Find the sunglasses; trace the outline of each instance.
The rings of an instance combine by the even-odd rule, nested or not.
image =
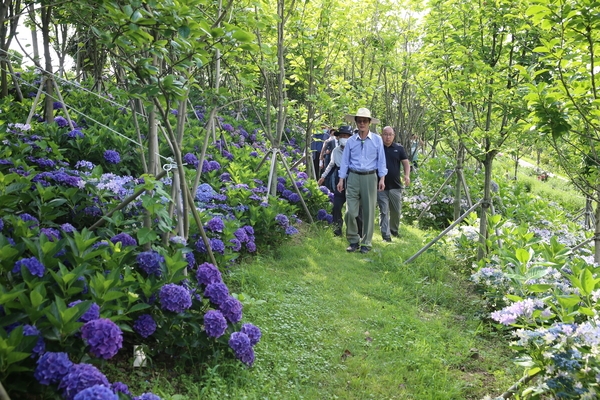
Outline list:
[[[357,119],[356,120],[357,125],[359,123],[370,123],[370,119],[362,119],[359,118]]]

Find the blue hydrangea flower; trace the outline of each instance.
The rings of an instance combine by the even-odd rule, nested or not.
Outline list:
[[[252,346],[256,345],[260,340],[262,334],[260,329],[254,325],[250,323],[246,323],[242,325],[241,332],[245,333],[248,337]]]
[[[27,213],[24,213],[19,215],[20,219],[25,222],[31,221],[35,223],[34,224],[30,224],[30,227],[35,227],[39,225],[39,223],[38,219],[34,217]]]
[[[61,225],[61,229],[66,233],[73,233],[77,232],[76,228],[72,225],[69,223],[65,223]]]
[[[37,361],[37,365],[34,372],[34,376],[40,384],[47,385],[57,383],[62,380],[64,376],[68,373],[73,364],[69,359],[67,353],[61,352],[45,352]]]
[[[197,168],[199,164],[199,161],[197,157],[192,153],[186,153],[183,157],[183,162],[187,164],[188,165],[192,166],[195,168]]]
[[[122,393],[126,395],[131,396],[131,394],[127,385],[121,382],[117,381],[112,384],[111,387],[112,390],[115,394]]]
[[[289,221],[286,215],[282,214],[277,214],[279,215],[276,215],[275,219],[279,224],[281,227],[285,229],[286,228],[289,226]]]
[[[12,272],[15,274],[20,274],[22,266],[26,267],[33,276],[43,277],[45,272],[45,268],[43,264],[35,257],[31,257],[29,258],[25,258],[17,261],[14,265]]]
[[[154,250],[144,252],[137,254],[136,261],[138,265],[146,274],[151,275],[161,276],[161,265],[164,261],[164,257]]]
[[[62,116],[58,116],[54,118],[54,122],[60,127],[65,127],[69,125],[68,121],[63,117]]]
[[[296,193],[292,193],[286,198],[292,203],[296,203],[300,201],[301,200],[300,196]]]
[[[61,102],[55,101],[57,102],[53,102],[53,110],[57,110],[62,108],[63,107]]]
[[[227,322],[225,318],[221,312],[217,310],[209,310],[204,316],[204,326],[207,336],[217,338],[223,335],[227,327]]]
[[[225,250],[225,245],[222,240],[214,238],[213,237],[210,241],[211,249],[215,252],[219,254],[224,254]]]
[[[110,241],[115,244],[118,242],[121,242],[123,247],[128,246],[137,246],[137,242],[133,237],[128,234],[123,232],[116,235],[111,238]]]
[[[120,155],[117,151],[113,150],[106,150],[104,153],[104,158],[107,163],[112,164],[116,164],[120,163],[121,160]]]
[[[91,303],[90,307],[88,309],[78,320],[78,321],[86,323],[90,321],[95,320],[100,318],[100,307],[95,303]],[[77,300],[68,304],[68,307],[72,307],[82,302],[82,300]]]
[[[196,264],[195,257],[193,253],[192,252],[188,252],[184,254],[184,256],[187,262],[187,267],[190,268],[194,268]]]
[[[159,298],[161,303],[162,309],[178,313],[182,312],[190,308],[192,304],[191,296],[189,292],[185,287],[172,283],[162,286],[159,293]]]
[[[244,243],[248,241],[248,236],[245,229],[243,228],[239,228],[234,232],[234,236],[242,243]]]
[[[119,400],[118,395],[113,392],[110,388],[102,385],[96,385],[92,386],[85,389],[76,394],[73,399],[76,400]]]
[[[246,248],[248,252],[255,252],[257,248],[256,247],[256,243],[255,245],[254,241],[248,241],[246,244]]]
[[[232,132],[234,131],[234,127],[230,124],[225,123],[221,125],[222,129],[228,132]]]
[[[220,169],[221,169],[221,164],[216,161],[212,160],[208,163],[208,167],[209,171],[216,171]]]
[[[293,226],[288,226],[285,231],[286,234],[291,236],[292,235],[298,234],[299,232],[297,228]]]
[[[214,304],[218,306],[225,302],[229,296],[229,291],[227,287],[224,283],[218,282],[207,285],[203,295],[210,300]]]
[[[235,252],[237,252],[241,251],[242,247],[242,243],[236,238],[235,238],[228,241],[232,244],[230,245],[231,249]]]
[[[254,363],[254,355],[252,347],[249,338],[245,333],[241,332],[233,332],[230,337],[228,343],[230,347],[234,352],[236,357],[246,364],[250,366]]]
[[[41,234],[45,235],[50,242],[54,242],[56,240],[60,240],[61,236],[60,231],[54,228],[43,228],[39,230]]]
[[[75,168],[78,169],[87,169],[92,170],[95,166],[92,162],[84,160],[80,160],[75,164]]]
[[[142,337],[146,338],[152,335],[157,329],[157,325],[151,315],[147,314],[144,314],[139,316],[136,320],[133,325],[133,329]]]
[[[119,350],[122,346],[123,336],[121,329],[112,321],[110,319],[103,318],[90,321],[84,324],[81,330],[82,337],[90,347],[90,351],[94,356],[105,359],[109,359],[116,355]]]
[[[317,220],[321,221],[325,220],[326,217],[328,213],[325,209],[320,209],[317,213]]]
[[[23,336],[37,336],[38,338],[36,344],[32,350],[32,357],[38,356],[42,355],[45,351],[45,343],[42,336],[40,331],[34,326],[27,324],[23,326]]]
[[[110,388],[110,383],[104,374],[98,370],[95,366],[88,364],[73,364],[69,371],[62,379],[59,385],[59,389],[61,389],[66,400],[74,400],[74,396],[81,391],[95,385],[102,385]]]
[[[206,229],[213,232],[222,232],[225,227],[225,225],[223,221],[220,217],[214,217],[206,223]]]
[[[133,400],[161,400],[161,398],[153,393],[148,392],[133,398]]]
[[[230,295],[220,306],[219,308],[226,320],[232,323],[238,323],[242,318],[242,305],[240,301]]]
[[[4,222],[2,218],[0,218],[0,231],[3,230],[4,226]]]
[[[199,284],[208,285],[213,283],[222,282],[222,277],[220,272],[217,267],[210,263],[205,262],[199,266],[196,274],[196,278]]]
[[[243,227],[247,234],[250,235],[254,235],[254,231],[253,227],[249,225],[246,225]]]
[[[84,136],[84,135],[79,128],[77,128],[71,131],[66,134],[68,138],[73,139],[79,138],[83,138]]]

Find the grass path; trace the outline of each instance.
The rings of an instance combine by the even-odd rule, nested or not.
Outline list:
[[[256,304],[246,305],[244,320],[255,324],[263,330],[263,338],[256,348],[257,357],[254,367],[247,370],[216,374],[213,383],[204,388],[202,398],[271,399],[478,399],[487,394],[498,395],[519,377],[508,357],[506,342],[483,329],[479,317],[482,311],[465,278],[453,272],[438,244],[410,265],[403,264],[423,243],[420,231],[403,229],[403,237],[389,244],[375,238],[374,250],[367,254],[347,253],[345,240],[333,237],[329,230],[312,227],[300,237],[278,249],[271,257],[257,257],[252,263],[233,268],[231,278],[239,291],[252,298]]]

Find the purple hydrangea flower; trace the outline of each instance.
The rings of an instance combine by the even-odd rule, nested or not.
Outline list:
[[[42,336],[40,331],[34,326],[27,324],[23,326],[23,336],[37,336],[38,338],[36,344],[32,350],[32,357],[42,355],[45,351],[45,343]]]
[[[204,316],[204,325],[206,333],[209,337],[217,338],[223,335],[227,327],[227,322],[225,318],[221,312],[217,310],[209,310]]]
[[[64,396],[66,400],[74,400],[74,396],[81,391],[95,385],[102,385],[110,388],[110,383],[104,374],[98,370],[95,366],[88,364],[73,364],[69,371],[62,379],[59,385],[59,389],[63,391]]]
[[[192,153],[186,153],[183,157],[183,162],[195,168],[197,168],[199,164],[199,161],[197,157]]]
[[[235,238],[228,241],[232,244],[230,245],[231,249],[235,252],[237,252],[241,251],[242,247],[242,243],[236,238]]]
[[[184,258],[186,259],[188,268],[192,268],[194,267],[196,263],[194,254],[192,252],[188,252],[184,254]]]
[[[34,376],[40,384],[47,385],[58,383],[66,375],[73,364],[69,359],[67,353],[61,352],[45,352],[37,361],[37,365],[34,374]]]
[[[153,393],[148,392],[133,398],[133,400],[161,400],[161,398]]]
[[[216,171],[220,169],[221,169],[221,164],[216,161],[213,160],[208,163],[208,167],[209,171]]]
[[[137,246],[137,242],[133,237],[128,234],[123,232],[116,235],[111,238],[110,241],[115,244],[118,242],[122,242],[122,246]]]
[[[66,233],[73,233],[77,232],[76,228],[72,225],[69,223],[65,223],[61,225],[61,229]]]
[[[259,328],[254,325],[250,323],[247,323],[242,325],[241,332],[245,333],[248,337],[252,346],[256,345],[260,340],[262,334]]]
[[[330,224],[333,223],[333,218],[332,214],[328,214],[325,219],[326,222]]]
[[[245,225],[243,228],[249,236],[250,235],[254,235],[254,231],[253,227],[249,225]]]
[[[225,250],[225,245],[222,240],[214,238],[210,240],[211,249],[215,252],[219,254],[224,254]]]
[[[219,178],[222,182],[231,182],[231,175],[229,173],[225,172],[226,173],[222,173]]]
[[[244,243],[248,241],[248,236],[245,229],[243,228],[239,228],[234,232],[234,236],[241,242]]]
[[[289,220],[286,215],[282,214],[278,214],[277,216],[276,214],[275,220],[278,222],[281,227],[285,229],[286,228],[289,226]]]
[[[229,296],[229,291],[227,287],[224,283],[218,282],[207,285],[203,295],[210,300],[214,304],[218,306],[222,304]]]
[[[109,387],[102,385],[97,384],[81,391],[74,396],[73,400],[119,400],[118,395],[113,392]]]
[[[296,193],[292,193],[286,198],[292,203],[296,203],[300,201],[301,200],[300,196]]]
[[[24,213],[19,215],[20,219],[25,222],[32,221],[35,223],[29,226],[34,227],[35,227],[39,225],[39,223],[38,219],[34,217],[27,213]]]
[[[71,131],[66,134],[68,138],[74,139],[79,138],[83,138],[84,136],[84,135],[79,128],[78,130],[78,128]]]
[[[222,277],[220,272],[217,267],[210,263],[205,262],[199,266],[197,271],[196,276],[198,283],[204,285],[208,285],[213,283],[222,282]]]
[[[133,329],[142,337],[146,338],[153,334],[157,330],[157,325],[151,315],[147,314],[144,314],[139,316],[136,320],[133,325]]]
[[[2,218],[0,218],[0,231],[3,230],[4,226],[4,222]]]
[[[137,254],[136,261],[138,265],[146,274],[151,275],[161,276],[161,265],[164,261],[164,257],[155,251],[148,251]]]
[[[246,364],[250,366],[254,363],[254,355],[251,343],[249,337],[245,333],[241,332],[233,332],[230,337],[228,344],[232,348],[234,352],[236,357]]]
[[[114,382],[111,386],[112,391],[116,394],[121,393],[131,396],[131,394],[127,385],[121,382],[117,381],[118,382]]]
[[[213,217],[212,219],[208,221],[206,225],[206,229],[213,232],[222,232],[225,227],[225,225],[223,221],[220,217]]]
[[[123,336],[121,329],[112,321],[109,319],[102,318],[90,321],[84,324],[81,330],[82,337],[90,347],[90,351],[94,356],[105,359],[109,359],[116,355],[118,351],[122,346]]]
[[[301,179],[308,179],[308,175],[304,172],[299,172],[297,175],[298,178]]]
[[[291,236],[292,235],[298,234],[299,232],[297,228],[293,226],[288,226],[285,231],[286,234]]]
[[[242,318],[242,305],[240,301],[230,295],[220,306],[220,310],[227,321],[232,322],[230,323],[235,323],[239,322]]]
[[[191,295],[185,287],[172,283],[162,286],[159,293],[159,298],[161,303],[162,309],[178,313],[182,312],[191,307],[192,303]]]
[[[45,235],[48,239],[50,242],[54,242],[56,240],[60,240],[61,236],[60,232],[56,229],[52,228],[42,228],[41,230],[40,228],[40,233]]]
[[[15,274],[20,274],[22,266],[26,267],[33,276],[43,277],[45,272],[45,268],[43,264],[35,257],[31,257],[29,258],[25,258],[17,261],[14,265],[12,272]]]
[[[100,307],[95,303],[91,303],[90,307],[88,309],[78,320],[78,321],[86,323],[90,321],[95,320],[100,318]],[[72,307],[82,302],[82,300],[77,300],[68,304],[68,307]]]
[[[252,241],[248,241],[246,244],[246,248],[248,251],[249,252],[255,252],[257,248],[256,249],[256,244]]]
[[[228,132],[232,132],[234,131],[234,127],[231,124],[225,123],[221,125],[222,129]]]
[[[325,209],[320,209],[317,213],[317,220],[321,221],[325,220],[326,217],[328,213]]]
[[[54,118],[54,122],[60,127],[65,127],[69,125],[68,121],[63,117],[62,116],[58,116]]]
[[[117,151],[113,150],[106,150],[104,153],[104,158],[107,163],[112,164],[116,164],[120,163],[121,160],[120,155]]]
[[[83,209],[83,213],[89,216],[94,217],[98,217],[102,215],[102,210],[97,206],[91,205],[93,206],[87,206]]]

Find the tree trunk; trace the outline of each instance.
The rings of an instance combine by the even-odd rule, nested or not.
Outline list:
[[[595,214],[595,218],[594,247],[594,262],[596,263],[600,263],[600,203],[597,203]],[[600,189],[597,191],[600,196]]]
[[[491,186],[492,166],[495,153],[487,151],[483,164],[485,177],[484,182],[484,195],[480,213],[480,226],[479,230],[480,236],[480,245],[478,251],[478,255],[477,259],[480,260],[487,254],[487,218],[491,205]]]
[[[41,11],[43,46],[44,47],[45,67],[46,85],[45,89],[46,93],[45,102],[45,108],[44,113],[45,121],[49,124],[54,121],[53,108],[54,97],[53,96],[54,92],[52,70],[52,59],[50,51],[50,29],[52,10],[52,6],[49,5],[41,9]]]
[[[464,146],[462,142],[459,142],[459,148],[457,153],[456,166],[456,174],[454,202],[454,219],[455,221],[460,217],[461,213],[461,196],[462,178],[464,162],[465,154],[465,150]]]

